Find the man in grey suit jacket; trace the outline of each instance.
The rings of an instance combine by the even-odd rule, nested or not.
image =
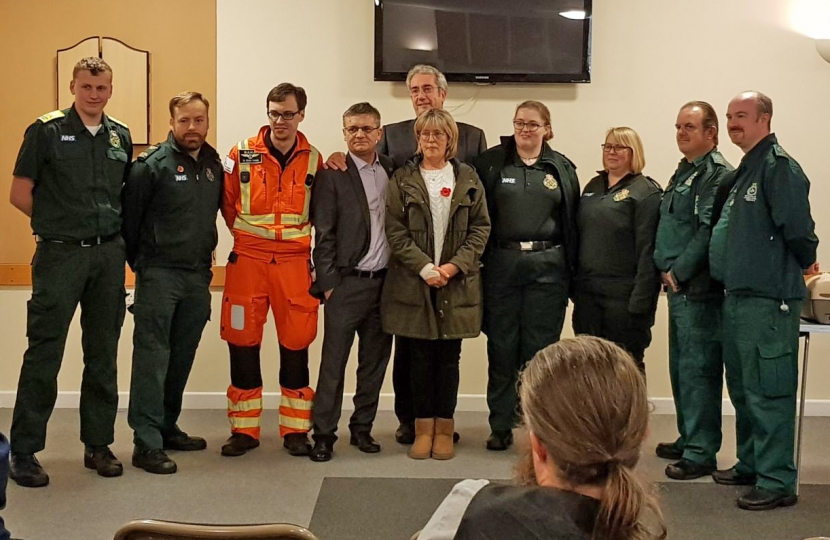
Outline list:
[[[409,70],[406,82],[416,117],[426,111],[433,109],[443,109],[448,89],[446,78],[438,69],[429,65],[419,64]],[[406,349],[401,347],[396,340],[393,370],[393,385],[395,396],[395,412],[400,424],[396,432],[396,441],[402,444],[412,444],[415,436],[414,423],[409,373],[409,361]],[[417,144],[413,126],[416,119],[411,119],[385,126],[377,150],[381,154],[388,155],[392,160],[396,169],[400,167],[417,153]],[[472,160],[487,149],[486,137],[480,128],[464,123],[458,122],[459,136],[457,158],[461,161],[472,165]],[[324,167],[342,170],[346,169],[345,154],[337,152],[328,158]]]
[[[381,387],[391,353],[392,337],[382,331],[380,317],[380,298],[389,257],[389,248],[385,233],[386,188],[393,170],[392,160],[375,152],[382,133],[379,111],[368,103],[357,103],[343,114],[343,132],[348,148],[345,171],[330,169],[319,171],[312,190],[311,216],[315,229],[315,246],[312,254],[316,270],[316,280],[310,292],[325,301],[322,355],[313,414],[314,447],[310,455],[310,460],[319,462],[331,460],[342,405],[346,365],[356,332],[359,338],[357,384],[354,400],[355,409],[348,424],[351,434],[350,443],[363,452],[377,453],[381,446],[371,437],[371,429],[376,415]]]

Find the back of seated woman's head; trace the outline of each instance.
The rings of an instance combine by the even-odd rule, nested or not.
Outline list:
[[[648,488],[632,471],[639,459],[641,446],[647,434],[649,411],[645,381],[632,358],[621,347],[600,338],[582,336],[572,339],[565,339],[538,352],[521,374],[519,391],[525,425],[544,450],[544,460],[552,463],[559,481],[564,487],[601,487],[600,508],[594,533],[594,539],[611,540],[634,540],[666,537],[665,529],[659,509]],[[529,485],[537,483],[532,451],[528,444],[527,454],[517,469],[519,482]],[[537,467],[541,458],[537,455]]]

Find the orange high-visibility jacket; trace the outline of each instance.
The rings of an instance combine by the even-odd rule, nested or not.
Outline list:
[[[271,155],[265,142],[270,130],[269,126],[263,126],[256,136],[240,142],[231,149],[225,161],[225,174],[224,191],[221,212],[234,237],[234,252],[269,261],[274,254],[310,256],[311,228],[309,213],[311,188],[315,174],[322,165],[322,159],[317,149],[310,145],[307,139],[301,132],[297,132],[297,145],[284,170],[276,159]]]

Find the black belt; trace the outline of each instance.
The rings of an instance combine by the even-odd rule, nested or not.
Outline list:
[[[49,239],[36,235],[36,242],[45,242],[66,244],[73,245],[77,245],[81,247],[93,247],[113,240],[120,236],[120,232],[117,232],[112,234],[103,236],[97,236],[81,240],[65,240]]]
[[[347,271],[345,275],[357,277],[361,278],[380,279],[384,277],[387,272],[387,268],[383,268],[378,270],[373,271],[369,271],[354,269]]]
[[[497,241],[496,244],[497,248],[522,251],[541,251],[557,247],[557,245],[549,241],[526,241],[522,242],[502,241]]]

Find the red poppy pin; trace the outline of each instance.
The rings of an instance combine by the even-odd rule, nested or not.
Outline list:
[[[449,197],[451,194],[451,189],[447,187],[443,187],[445,188],[442,188],[440,194],[444,197]]]
[[[182,165],[179,165],[177,168],[177,172],[180,173],[184,172],[184,169]]]

